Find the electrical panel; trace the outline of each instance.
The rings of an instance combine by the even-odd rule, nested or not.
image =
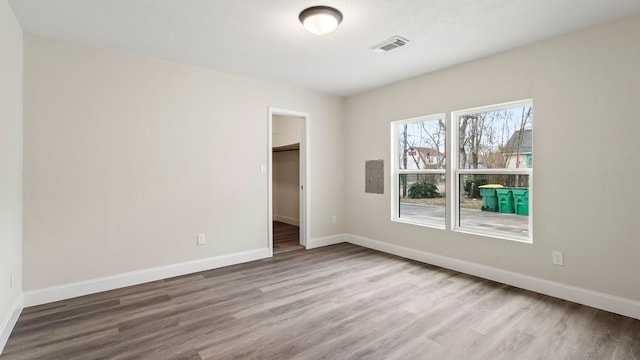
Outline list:
[[[365,192],[367,193],[384,194],[384,181],[383,160],[368,160],[365,164]]]

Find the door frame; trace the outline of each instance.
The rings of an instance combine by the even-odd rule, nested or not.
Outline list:
[[[309,141],[310,115],[309,113],[270,107],[268,109],[268,163],[267,167],[268,171],[268,245],[270,256],[273,256],[273,174],[272,170],[273,164],[272,150],[273,146],[273,115],[279,115],[300,118],[302,122],[300,142],[300,160],[299,169],[300,195],[299,199],[300,239],[300,244],[306,247],[309,237],[310,201],[309,197],[310,181]]]

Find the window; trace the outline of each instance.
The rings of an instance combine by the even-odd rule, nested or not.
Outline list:
[[[531,100],[452,112],[453,141],[451,152],[457,160],[454,165],[453,175],[456,179],[452,187],[454,206],[452,210],[453,218],[452,225],[455,230],[530,242],[532,238],[531,229],[531,188],[533,148],[532,143],[533,117],[533,105]]]
[[[392,137],[392,201],[392,220],[436,227],[445,229],[445,206],[446,202],[445,189],[446,176],[445,171],[445,147],[446,125],[444,114],[436,115],[393,122],[391,131]]]

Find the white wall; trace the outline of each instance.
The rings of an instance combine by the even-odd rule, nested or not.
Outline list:
[[[23,60],[23,32],[6,0],[0,0],[0,188],[0,353],[4,345],[6,327],[10,327],[15,310],[19,307],[22,289],[22,148],[23,143],[22,136],[23,119],[22,100],[23,82],[22,78]],[[9,282],[13,275],[13,287]]]
[[[310,113],[311,195],[310,238],[342,233],[344,229],[331,223],[332,213],[342,214],[343,167],[341,146],[344,103],[342,99],[306,90],[158,60],[25,34],[25,180],[24,288],[33,290],[144,269],[268,247],[267,175],[260,175],[260,164],[266,164],[271,152],[267,145],[268,106]],[[196,246],[197,232],[207,233],[207,245]],[[336,144],[329,150],[322,144]]]
[[[635,200],[637,192],[637,148],[640,125],[638,118],[638,97],[640,93],[640,40],[640,17],[636,16],[603,25],[391,85],[348,98],[346,108],[345,161],[347,233],[406,247],[639,301],[640,243],[635,225],[640,217],[640,208]],[[364,160],[382,158],[388,165],[390,156],[390,121],[522,99],[533,98],[535,113],[534,146],[535,157],[533,203],[533,245],[390,222],[389,172],[385,178],[385,196],[364,194]],[[564,251],[565,267],[552,266],[551,250]],[[565,155],[577,153],[584,154],[584,161],[576,163]]]

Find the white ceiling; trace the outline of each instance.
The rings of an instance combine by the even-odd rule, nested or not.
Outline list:
[[[640,0],[325,0],[10,0],[13,9],[26,32],[135,53],[261,79],[289,84],[342,96],[350,95],[396,81],[464,62],[627,15],[640,13]],[[326,5],[338,8],[344,14],[344,20],[336,32],[324,37],[317,37],[306,32],[298,20],[298,15],[304,8],[315,5]],[[384,54],[374,53],[369,48],[395,35],[411,40],[408,45]]]

